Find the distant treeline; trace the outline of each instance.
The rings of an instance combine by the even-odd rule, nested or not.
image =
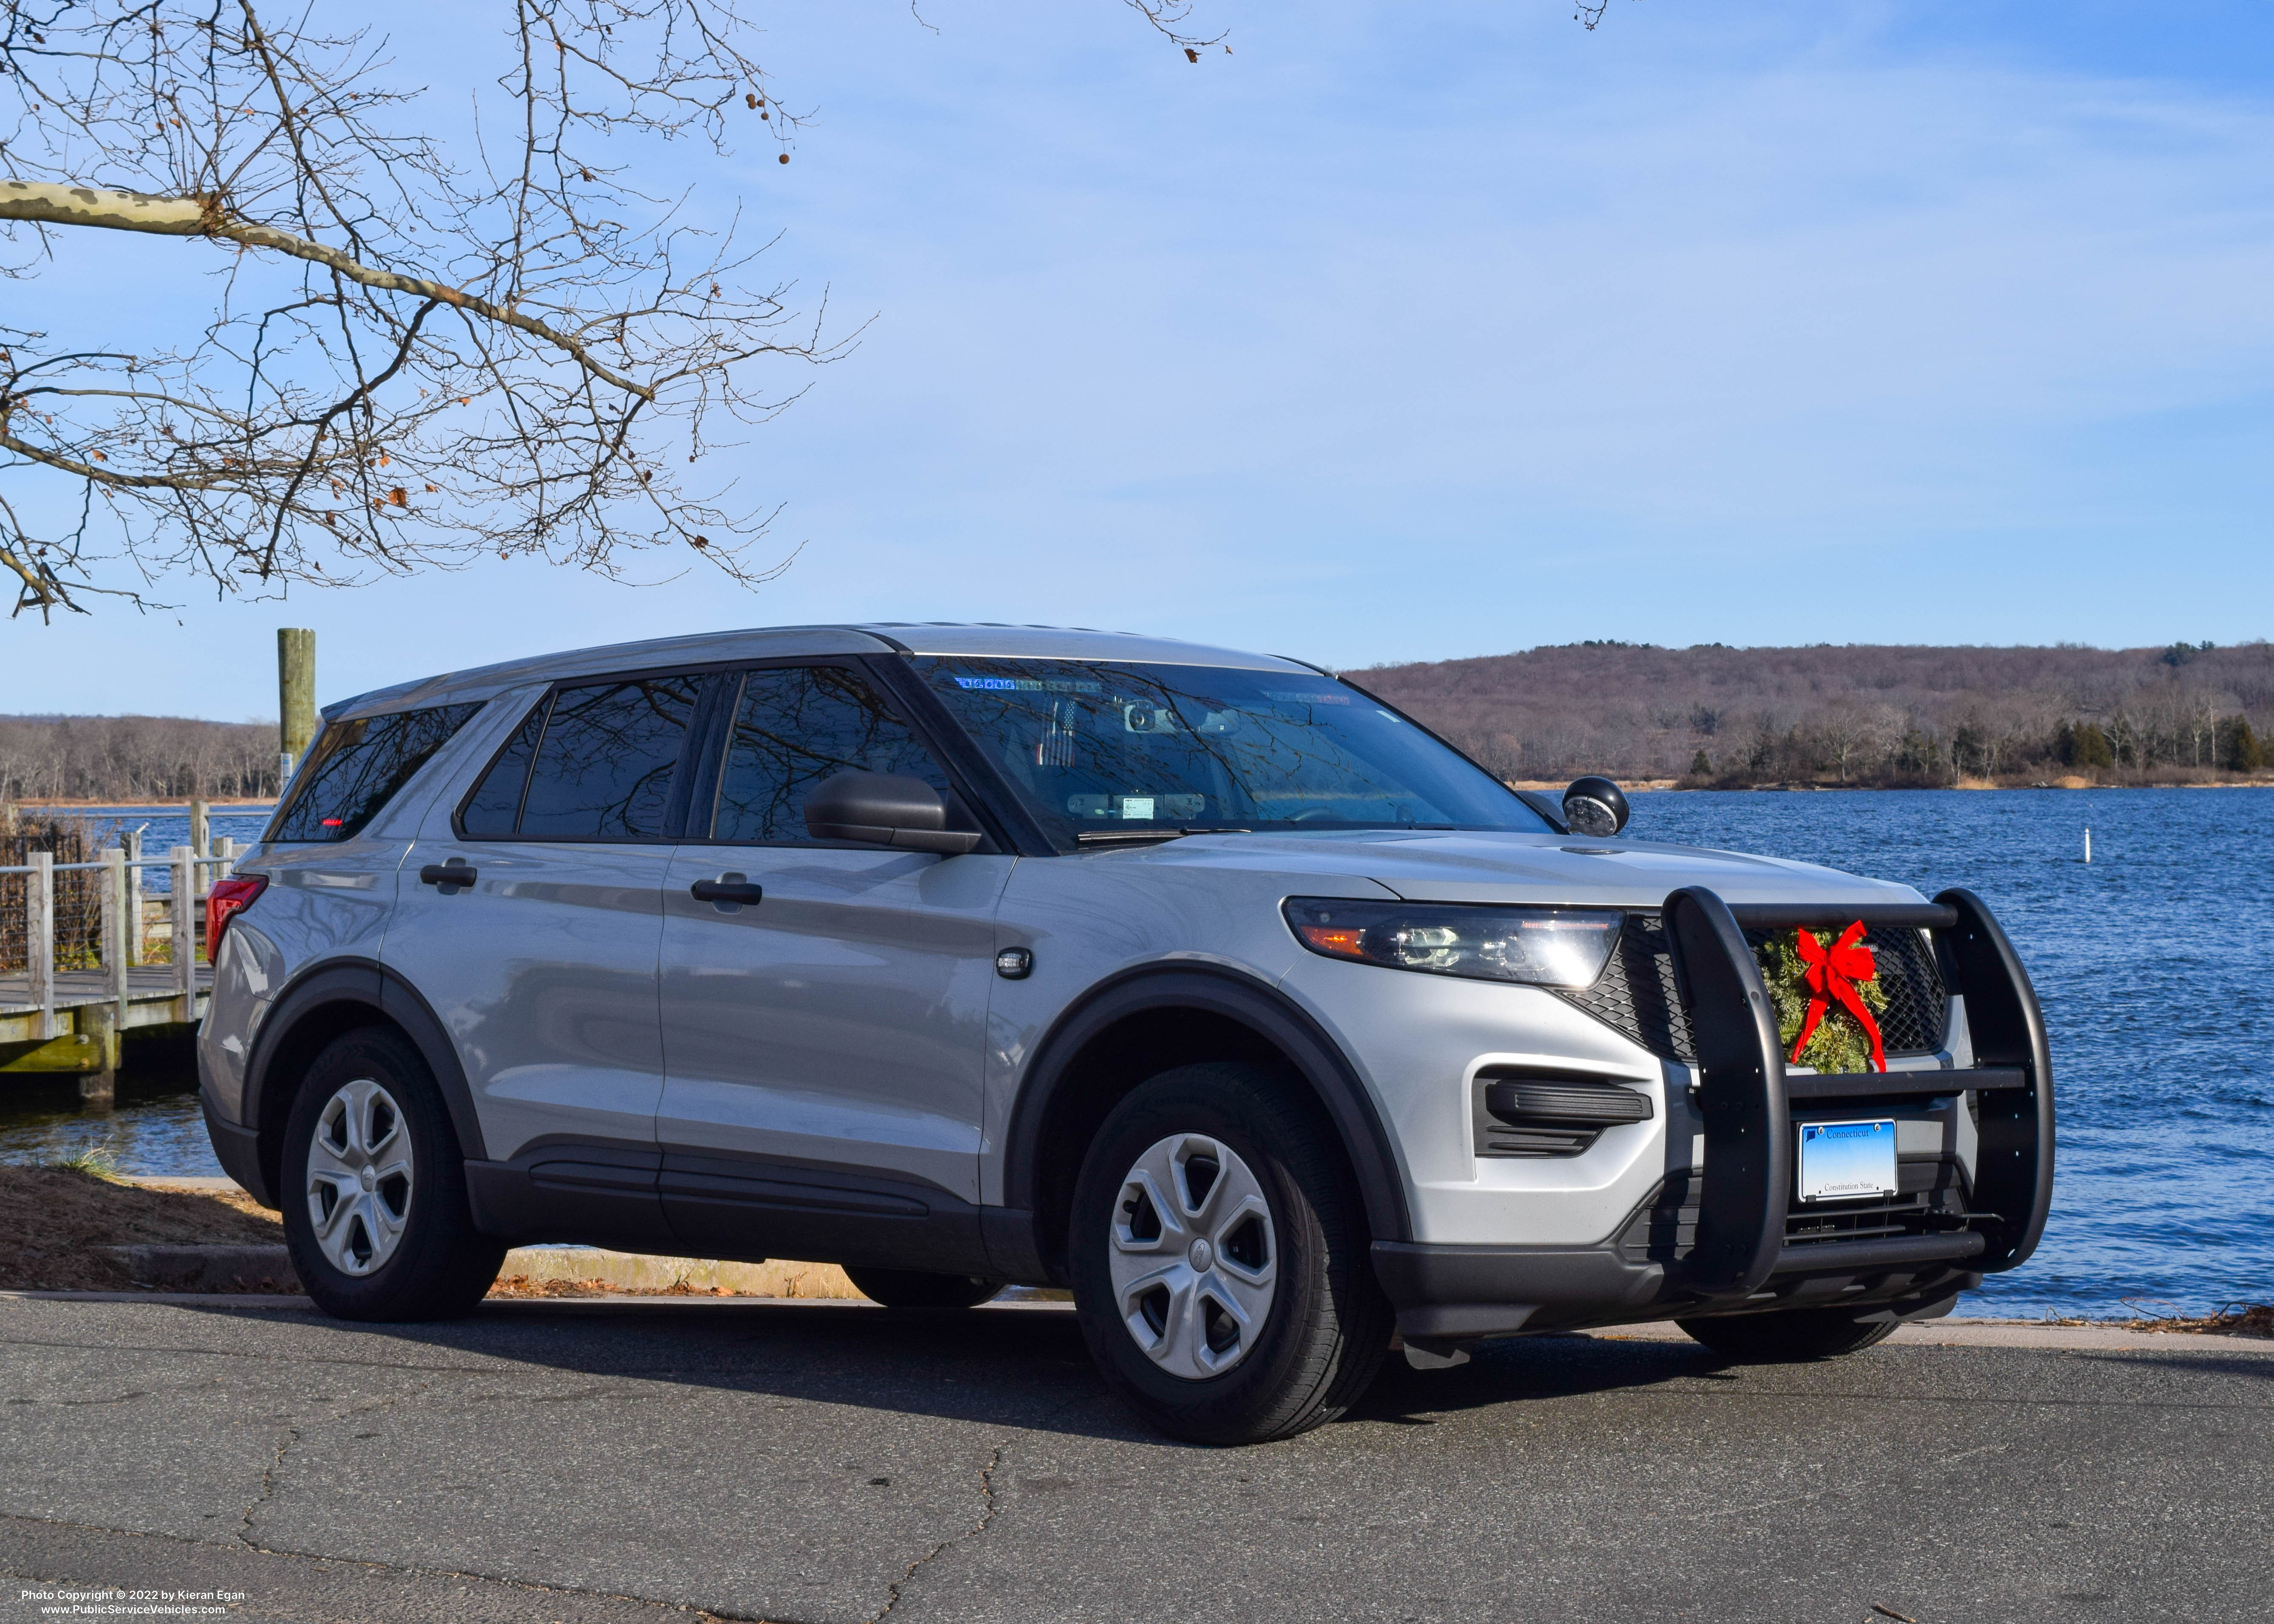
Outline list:
[[[2022,784],[2075,777],[2104,784],[2170,783],[2265,776],[2274,746],[2274,643],[2218,647],[2206,643],[2150,649],[1830,646],[1739,649],[1713,644],[1679,649],[1591,642],[1495,657],[1371,668],[1352,677],[1457,742],[1504,778],[1560,781],[1584,772],[1735,787],[1777,782],[1931,787],[1969,779]]]
[[[278,738],[275,724],[234,724],[164,717],[0,717],[0,801],[79,799],[124,802],[149,799],[267,797],[277,793]]]

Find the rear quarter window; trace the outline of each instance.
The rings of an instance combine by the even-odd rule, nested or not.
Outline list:
[[[482,707],[479,702],[359,718],[327,724],[293,780],[287,796],[263,838],[270,842],[335,842],[358,834],[409,779]]]

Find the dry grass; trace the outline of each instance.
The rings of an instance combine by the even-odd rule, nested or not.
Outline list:
[[[740,1294],[722,1286],[700,1286],[681,1279],[665,1286],[631,1288],[599,1280],[538,1279],[523,1273],[501,1276],[486,1294],[492,1298],[585,1298],[624,1295],[645,1297],[733,1297]]]
[[[2274,1304],[2227,1304],[2209,1316],[2150,1316],[2133,1321],[2137,1329],[2201,1335],[2216,1335],[2274,1339]]]
[[[282,1245],[284,1237],[277,1219],[238,1191],[222,1194],[137,1188],[80,1167],[69,1169],[0,1166],[0,1290],[118,1290],[131,1285],[117,1261],[94,1251],[100,1246],[139,1244]]]
[[[2188,1335],[2228,1335],[2274,1339],[2274,1304],[2255,1304],[2238,1302],[2225,1304],[2210,1315],[2142,1312],[2123,1319],[2045,1316],[2042,1323],[2053,1326],[2091,1328],[2105,1327]],[[2137,1310],[2152,1309],[2154,1304],[2127,1299],[2125,1305]]]

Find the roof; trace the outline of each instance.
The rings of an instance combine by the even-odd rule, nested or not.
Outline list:
[[[609,645],[536,656],[425,678],[361,694],[324,707],[326,718],[486,699],[515,688],[582,675],[799,655],[888,654],[1078,659],[1291,671],[1310,669],[1299,661],[1159,637],[1076,628],[950,622],[878,622],[871,623],[751,628]]]

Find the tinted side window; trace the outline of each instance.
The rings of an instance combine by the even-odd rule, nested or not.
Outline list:
[[[806,843],[812,840],[802,820],[805,798],[817,783],[844,771],[861,770],[915,777],[946,794],[951,783],[923,745],[858,673],[835,666],[757,670],[745,673],[728,740],[713,828],[714,839],[757,843]]]
[[[464,834],[471,838],[500,837],[513,834],[518,818],[531,762],[550,708],[549,697],[536,705],[506,748],[489,767],[463,807],[460,822]]]
[[[664,836],[673,782],[701,678],[682,675],[578,686],[556,692],[541,737],[516,828],[521,836],[538,838],[653,838]]]
[[[264,838],[286,842],[339,841],[353,837],[376,816],[388,800],[481,706],[477,703],[365,717],[327,725],[294,778],[288,800],[279,809]]]

